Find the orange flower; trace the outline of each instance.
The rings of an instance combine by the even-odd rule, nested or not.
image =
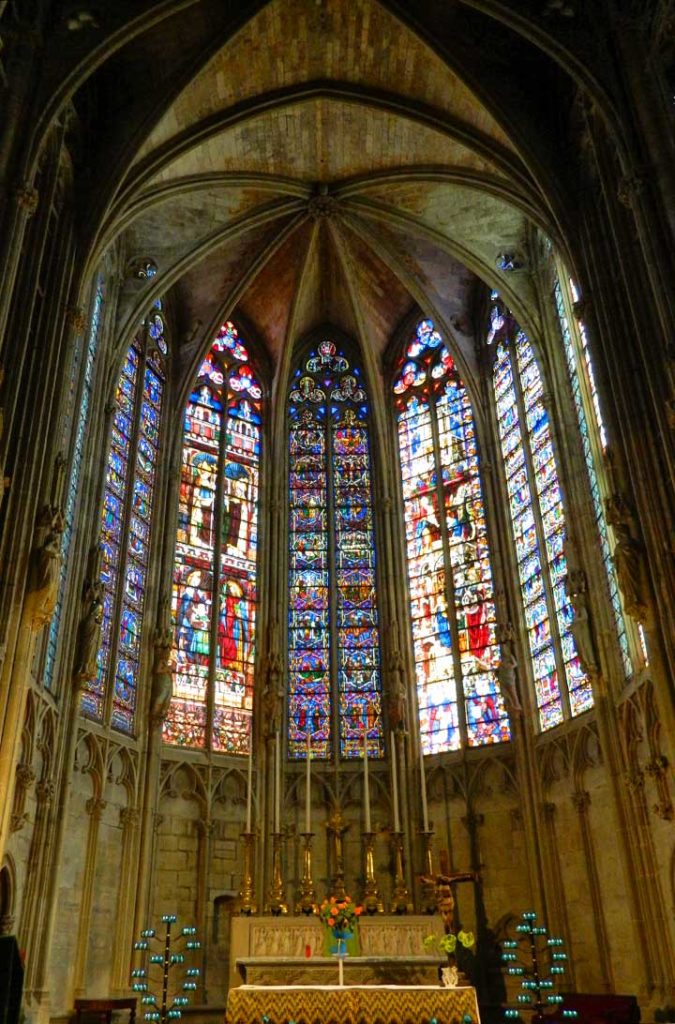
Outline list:
[[[331,916],[328,920],[328,922],[329,926],[333,927],[335,923],[335,919],[332,917]]]
[[[362,913],[363,908],[359,906],[360,907],[356,907],[354,912],[356,916],[360,916]]]

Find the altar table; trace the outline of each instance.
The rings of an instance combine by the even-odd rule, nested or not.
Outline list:
[[[470,987],[444,988],[437,986],[334,986],[272,986],[242,985],[229,991],[225,1024],[259,1024],[265,1015],[271,1024],[287,1024],[290,1020],[298,1024],[422,1024],[435,1018],[438,1024],[470,1024],[480,1024],[475,989]]]

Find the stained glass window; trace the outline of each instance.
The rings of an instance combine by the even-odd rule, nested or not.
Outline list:
[[[544,404],[542,379],[531,343],[508,312],[500,309],[501,323],[495,334],[497,349],[494,370],[494,387],[498,426],[525,618],[541,728],[546,729],[559,725],[569,712],[574,717],[593,706],[591,683],[581,668],[571,629],[573,612],[565,590],[567,566],[564,550],[566,531],[563,501],[558,475],[548,413]]]
[[[497,680],[499,658],[491,565],[483,502],[476,434],[471,402],[447,346],[431,320],[421,320],[407,347],[394,386],[406,532],[407,570],[422,749],[430,754],[510,740],[510,727]]]
[[[104,305],[105,290],[103,277],[99,276],[96,282],[84,358],[80,402],[73,442],[73,451],[66,493],[64,512],[64,527],[61,544],[61,567],[57,599],[49,628],[43,675],[44,686],[49,690],[53,689],[57,650],[64,598],[70,561],[69,555],[78,496],[84,443],[88,423],[94,367],[100,334]],[[64,435],[65,444],[69,443],[80,373],[80,356],[77,348],[70,376]]]
[[[172,603],[175,628],[171,665],[174,676],[173,696],[164,727],[165,743],[237,754],[249,753],[251,734],[257,593],[256,582],[259,474],[261,438],[261,388],[250,362],[249,352],[232,323],[227,321],[220,330],[200,368],[185,411]]]
[[[554,296],[580,434],[601,550],[624,669],[627,676],[632,675],[632,664],[628,639],[619,590],[611,554],[609,533],[605,514],[600,480],[597,473],[592,434],[585,408],[583,384],[585,379],[593,413],[592,422],[595,426],[597,439],[603,451],[607,448],[607,439],[584,322],[579,321],[579,339],[581,351],[581,360],[578,356],[572,324],[568,318],[561,280],[555,279]],[[576,302],[579,296],[571,279],[569,283],[572,300]]]
[[[308,735],[313,757],[329,758],[337,751],[342,758],[360,757],[365,729],[370,757],[382,756],[380,660],[368,399],[361,371],[329,340],[324,340],[294,373],[289,394],[289,630],[289,757],[306,757]]]
[[[140,662],[140,650],[146,589],[155,480],[158,466],[160,421],[164,382],[163,358],[166,351],[162,313],[154,312],[140,329],[128,350],[116,388],[101,523],[103,614],[101,645],[98,656],[96,677],[85,684],[82,700],[83,714],[98,721],[109,721],[113,728],[128,734],[133,733]]]

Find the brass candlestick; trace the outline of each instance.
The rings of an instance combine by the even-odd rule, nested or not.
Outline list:
[[[422,876],[422,909],[425,914],[435,914],[437,910],[437,902],[436,889],[433,879],[435,875],[433,864],[432,839],[434,835],[434,831],[421,829],[419,834],[422,835],[424,847],[424,868]]]
[[[394,886],[391,909],[395,914],[401,914],[412,913],[413,908],[408,891],[405,884],[403,865],[403,831],[392,832],[392,841],[394,845],[394,857],[395,861],[394,882]]]
[[[309,832],[302,832],[301,836],[304,842],[303,851],[303,873],[298,900],[296,906],[296,912],[301,912],[307,915],[313,914],[316,910],[317,899],[312,877],[312,839],[315,833]]]
[[[366,913],[370,915],[384,912],[384,906],[374,873],[374,853],[373,855],[375,837],[376,833],[370,832],[363,833],[365,853],[365,884],[363,902],[363,906]]]
[[[240,834],[244,842],[244,860],[242,884],[239,894],[240,905],[239,910],[240,914],[249,915],[257,913],[257,907],[255,899],[253,880],[254,847],[255,833],[251,831],[244,831]]]
[[[285,899],[284,887],[281,866],[281,852],[282,832],[272,832],[272,878],[268,898],[270,912],[274,916],[284,915],[288,913],[288,908]]]

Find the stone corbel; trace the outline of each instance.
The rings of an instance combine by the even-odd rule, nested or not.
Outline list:
[[[591,802],[590,794],[584,790],[576,790],[571,795],[572,804],[579,815],[585,815],[587,812]]]
[[[648,179],[646,172],[642,170],[638,170],[625,175],[619,180],[617,191],[617,198],[622,205],[629,209],[635,209],[639,197],[643,191]]]
[[[23,828],[28,819],[28,815],[25,811],[26,798],[29,791],[35,780],[35,774],[31,766],[26,763],[18,763],[15,775],[16,782],[15,787],[13,809],[10,821],[10,832],[16,832]]]
[[[654,813],[659,817],[665,820],[673,820],[674,810],[670,795],[667,770],[669,762],[665,755],[655,755],[644,767],[644,774],[652,778],[657,788],[658,800],[653,806]]]
[[[83,308],[79,306],[69,306],[66,312],[66,322],[69,328],[73,331],[76,336],[82,335],[86,327],[86,317]]]
[[[631,793],[636,793],[643,789],[645,783],[644,772],[639,766],[625,771],[624,776],[625,782],[628,789]]]
[[[85,807],[87,814],[91,817],[93,821],[100,822],[103,812],[107,805],[107,801],[99,797],[93,797],[86,801]]]
[[[18,208],[27,218],[31,218],[37,210],[39,203],[39,193],[37,189],[27,183],[25,183],[15,190],[15,200]]]

